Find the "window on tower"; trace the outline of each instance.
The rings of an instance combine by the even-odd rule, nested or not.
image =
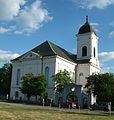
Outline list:
[[[95,46],[94,49],[94,58],[96,55],[95,50]]]
[[[88,47],[84,46],[82,48],[82,56],[87,56],[87,48]]]

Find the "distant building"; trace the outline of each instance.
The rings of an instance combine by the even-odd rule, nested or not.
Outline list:
[[[44,74],[46,77],[48,85],[47,91],[48,93],[48,99],[53,99],[54,102],[57,103],[59,98],[58,99],[53,88],[54,84],[52,77],[54,75],[60,71],[65,69],[69,72],[71,77],[76,85],[75,88],[75,94],[79,93],[78,97],[77,97],[77,101],[81,101],[79,100],[78,99],[84,99],[84,97],[79,97],[83,92],[84,94],[84,89],[83,89],[87,81],[86,78],[90,75],[94,74],[99,73],[100,70],[98,56],[98,38],[95,31],[94,30],[88,21],[88,17],[86,17],[86,21],[84,25],[81,26],[77,35],[77,55],[71,53],[49,41],[46,41],[33,49],[29,51],[17,58],[13,60],[12,61],[13,70],[12,73],[12,78],[11,87],[10,98],[12,99],[14,98],[20,100],[18,99],[26,100],[26,96],[20,92],[19,87],[21,86],[20,81],[21,81],[21,77],[27,73],[31,72],[35,75],[37,75]],[[64,98],[61,98],[63,102],[67,102],[66,96],[67,98],[69,93],[67,93],[71,90],[67,85],[66,92],[67,90],[66,94],[64,91]],[[91,98],[90,103],[92,103],[95,101]],[[31,99],[34,100],[34,98]]]

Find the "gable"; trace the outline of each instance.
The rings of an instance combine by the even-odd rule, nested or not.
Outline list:
[[[26,53],[17,60],[24,61],[35,60],[38,59],[36,60],[41,59],[41,56],[38,54],[32,51],[30,51]]]

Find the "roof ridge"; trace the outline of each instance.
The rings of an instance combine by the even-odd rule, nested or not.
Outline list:
[[[54,53],[55,54],[57,54],[53,48],[50,41],[47,40],[47,41],[49,45],[49,46]]]
[[[53,52],[57,54],[55,51],[52,46],[53,45],[67,52],[67,53],[71,53],[69,52],[63,48],[57,45],[50,41],[48,41],[51,48],[52,48]]]

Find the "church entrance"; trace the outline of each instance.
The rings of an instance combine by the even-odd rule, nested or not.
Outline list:
[[[69,103],[73,103],[78,104],[78,99],[76,94],[73,90],[72,92],[69,92],[66,97],[67,102]]]
[[[83,98],[83,108],[88,109],[88,99],[87,98]]]

